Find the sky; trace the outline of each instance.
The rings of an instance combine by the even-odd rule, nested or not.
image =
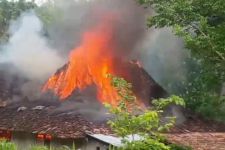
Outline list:
[[[39,5],[40,5],[47,1],[48,0],[35,0],[35,2]],[[31,0],[26,0],[29,1],[33,1]]]
[[[49,0],[35,0],[36,3],[38,3],[36,4],[40,6],[41,5],[47,1]],[[33,1],[31,0],[26,0],[29,1]],[[73,0],[76,1],[80,1],[78,0]],[[85,0],[88,1],[90,0]]]
[[[35,0],[36,3],[38,3],[36,4],[40,6],[42,4],[48,0]],[[33,1],[31,0],[25,0],[28,1]],[[9,0],[7,1],[11,1],[13,0]]]

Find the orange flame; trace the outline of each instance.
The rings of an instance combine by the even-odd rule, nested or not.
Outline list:
[[[112,25],[113,17],[108,17],[103,19],[104,20],[90,31],[85,33],[82,38],[80,46],[72,50],[69,57],[69,63],[65,70],[64,68],[58,73],[52,76],[44,86],[43,91],[52,90],[62,99],[64,99],[71,95],[73,91],[78,89],[82,90],[91,85],[96,85],[97,89],[97,95],[99,100],[103,103],[109,103],[115,106],[117,103],[118,96],[116,91],[111,85],[111,79],[107,78],[107,73],[114,74],[113,67],[113,48],[111,42],[113,35],[113,29]]]

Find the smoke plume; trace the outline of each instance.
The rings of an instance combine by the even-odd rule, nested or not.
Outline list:
[[[115,54],[125,57],[129,57],[134,49],[135,45],[142,39],[146,32],[146,12],[149,11],[144,9],[137,4],[135,0],[101,0],[83,1],[79,1],[75,2],[72,0],[65,1],[61,0],[55,0],[54,7],[58,10],[57,12],[61,18],[55,20],[47,30],[53,46],[61,48],[63,54],[67,56],[70,50],[80,45],[81,39],[84,32],[89,31],[93,27],[97,25],[104,17],[108,17],[108,20],[113,19],[117,19],[111,25],[114,31],[111,42],[111,45],[115,47]]]
[[[0,56],[0,63],[9,63],[14,65],[20,72],[23,76],[31,80],[46,80],[53,72],[57,70],[57,68],[63,64],[62,58],[58,55],[56,50],[53,49],[48,45],[47,40],[43,35],[42,30],[42,24],[38,17],[36,16],[34,12],[27,12],[22,15],[18,20],[12,22],[9,32],[10,32],[11,36],[8,43],[3,46],[3,52]]]
[[[185,80],[186,69],[185,68],[185,60],[188,54],[184,47],[182,39],[179,38],[172,34],[172,33],[171,29],[167,28],[162,28],[164,29],[151,29],[145,37],[141,44],[137,47],[139,47],[140,55],[140,59],[143,64],[143,66],[146,70],[160,85],[164,87],[167,91],[172,93],[177,90],[173,87],[175,84]]]

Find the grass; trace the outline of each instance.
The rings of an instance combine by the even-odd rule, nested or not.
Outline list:
[[[48,148],[44,146],[34,146],[30,148],[32,149],[30,150],[48,150]]]
[[[51,148],[53,147],[48,148],[44,146],[32,146],[30,150],[76,150],[74,143],[72,149],[66,146],[63,146],[59,148]],[[18,149],[14,143],[8,142],[4,140],[0,140],[0,150],[18,150]]]
[[[16,146],[15,145],[15,144],[8,142],[4,140],[3,139],[0,143],[0,150],[17,150]]]
[[[76,144],[73,144],[72,149],[66,146],[63,146],[59,148],[51,148],[53,147],[48,148],[44,146],[32,146],[30,150],[76,150],[75,145]],[[14,144],[10,142],[8,142],[4,140],[0,140],[0,150],[18,150],[15,144]],[[173,144],[171,145],[170,145],[172,150],[191,150],[191,148],[180,146]],[[109,150],[115,150],[116,148],[114,147],[110,147]]]

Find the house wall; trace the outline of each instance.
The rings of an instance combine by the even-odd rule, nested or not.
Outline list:
[[[16,144],[16,145],[18,149],[19,150],[30,150],[31,146],[36,144],[35,135],[30,133],[20,132],[13,132],[11,141]]]
[[[53,148],[58,148],[66,146],[66,147],[73,148],[74,144],[76,149],[77,150],[108,150],[109,146],[109,144],[107,144],[98,140],[92,138],[74,139],[68,139],[52,138],[52,140],[51,141],[47,141],[38,139],[37,138],[36,134],[29,133],[25,132],[12,132],[11,141],[11,142],[15,143],[18,149],[19,150],[30,150],[32,146],[45,146],[43,145]]]
[[[73,144],[74,146],[75,144],[76,150],[108,150],[109,146],[109,145],[99,141],[92,138],[88,138],[78,139],[74,140],[76,139],[60,139],[54,138],[56,139],[52,139],[51,143],[51,147],[60,147],[64,145],[64,146],[68,146],[69,148],[73,148]]]
[[[91,138],[87,138],[86,141],[86,145],[85,143],[81,150],[108,150],[109,149],[109,145],[99,141]]]
[[[35,134],[23,132],[13,132],[12,135],[11,142],[15,143],[18,149],[19,150],[30,150],[32,146],[45,146],[49,147],[54,148],[66,147],[73,148],[74,144],[76,149],[80,149],[83,150],[84,144],[86,144],[85,139],[68,139],[52,138],[52,140],[50,141],[37,139]]]
[[[76,149],[79,149],[84,150],[81,148],[83,148],[85,144],[86,144],[85,139],[65,139],[53,138],[50,143],[50,146],[53,148],[57,148],[65,146],[71,148],[71,149],[75,146]]]

